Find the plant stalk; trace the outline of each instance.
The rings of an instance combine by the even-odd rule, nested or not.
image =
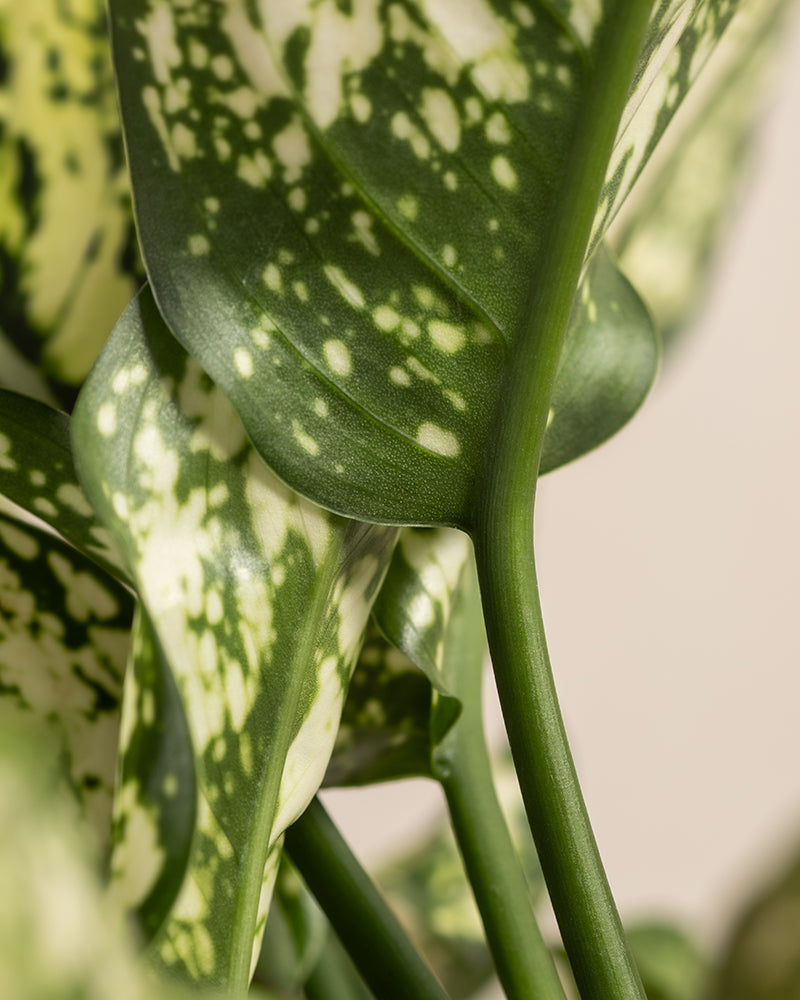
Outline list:
[[[368,875],[354,856],[319,800],[315,799],[301,817],[285,834],[285,848],[330,921],[339,938],[370,989],[383,1000],[447,1000],[447,995],[432,972],[408,938],[395,916]]]
[[[445,643],[444,675],[451,693],[463,703],[462,714],[434,753],[433,770],[445,793],[454,833],[481,917],[497,974],[509,1000],[564,1000],[563,989],[536,920],[527,882],[513,843],[497,795],[487,749],[482,716],[482,689],[485,643],[484,626],[479,616],[472,616],[453,640]],[[473,572],[465,574],[456,599],[469,602],[478,585]]]
[[[567,954],[582,1000],[644,1000],[643,987],[626,942],[585,807],[562,720],[545,639],[534,559],[533,514],[536,484],[551,395],[569,317],[615,137],[649,19],[650,3],[618,1],[607,5],[587,56],[582,105],[554,206],[539,269],[534,276],[527,312],[528,326],[515,341],[504,394],[507,404],[495,427],[495,446],[478,489],[473,534],[488,637],[500,700],[528,817]]]

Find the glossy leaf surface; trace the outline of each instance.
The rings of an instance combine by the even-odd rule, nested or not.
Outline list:
[[[562,207],[553,202],[602,53],[596,44],[604,5],[558,5],[473,1],[467,4],[365,0],[354,5],[264,2],[255,10],[239,5],[139,3],[111,4],[118,75],[144,254],[157,301],[174,333],[232,399],[257,447],[282,478],[323,505],[367,519],[470,525],[475,475],[491,447],[494,423],[502,412],[504,380],[529,325],[528,302]],[[657,5],[595,227],[599,238],[733,9],[731,4],[684,2]],[[606,434],[620,426],[636,406],[606,389],[594,393],[597,405],[615,399]],[[575,438],[554,450],[573,456],[598,442]],[[596,377],[629,386],[629,374],[612,370]],[[586,292],[587,317],[602,311]],[[650,322],[639,333],[652,354]],[[563,425],[585,429],[593,422],[584,419]]]
[[[0,389],[0,493],[47,524],[83,553],[117,577],[126,578],[127,574],[111,535],[99,522],[78,480],[73,461],[70,434],[69,417],[64,413],[20,394]]]
[[[104,5],[99,1],[33,0],[25,3],[4,3],[0,12],[0,195],[0,384],[46,398],[50,392],[68,406],[111,328],[141,281],[106,29]]]
[[[253,949],[264,923],[283,829],[303,810],[321,782],[338,723],[344,695],[374,594],[384,573],[395,539],[395,530],[359,525],[327,514],[293,494],[273,476],[252,449],[229,402],[170,336],[146,292],[125,313],[82,392],[73,421],[77,468],[88,495],[117,540],[136,583],[157,646],[174,679],[192,746],[196,791],[192,796],[174,785],[182,778],[166,769],[159,779],[197,806],[188,870],[176,899],[150,946],[157,961],[196,980],[240,989],[246,983]],[[129,834],[117,847],[132,858],[130,878],[119,864],[120,880],[132,888],[131,906],[146,900],[159,879],[164,857],[154,805],[143,806],[151,774],[134,769],[119,792]],[[136,726],[148,726],[148,713],[132,707],[124,743],[146,762]]]
[[[128,653],[133,602],[129,592],[91,562],[53,536],[33,526],[0,516],[0,704],[9,719],[11,712],[30,720],[49,733],[101,853],[107,852],[111,833],[111,808],[114,785],[123,676]]]

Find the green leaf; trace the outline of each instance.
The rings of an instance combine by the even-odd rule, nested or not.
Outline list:
[[[730,0],[658,0],[651,16],[650,27],[616,140],[590,242],[590,250],[596,246],[633,187],[669,125],[740,5]]]
[[[327,919],[294,866],[284,852],[281,858],[275,889],[273,904],[270,910],[256,972],[256,978],[263,986],[269,986],[286,993],[300,991],[318,963],[332,933]]]
[[[87,494],[119,544],[180,697],[193,750],[197,813],[188,868],[177,898],[149,947],[155,961],[195,980],[234,990],[245,988],[263,928],[284,829],[302,812],[322,780],[335,736],[344,696],[374,595],[387,566],[397,532],[359,524],[328,514],[288,491],[259,460],[227,399],[169,335],[149,294],[143,293],[124,314],[81,392],[73,420],[76,464]],[[145,799],[144,790],[135,786],[129,796],[135,807]],[[148,725],[147,713],[131,710],[134,725]],[[142,818],[153,831],[158,823],[152,814]]]
[[[444,654],[449,640],[463,627],[462,615],[480,616],[480,606],[460,607],[457,616],[452,613],[471,551],[470,541],[464,534],[448,529],[403,529],[387,574],[372,611],[378,627],[367,634],[346,700],[335,749],[325,778],[327,786],[364,784],[416,775],[432,776],[432,754],[460,714],[460,702],[449,693],[444,672]]]
[[[4,357],[0,382],[9,387],[38,393],[44,399],[52,392],[68,406],[108,333],[141,280],[102,0],[64,3],[59,0],[36,0],[30,3],[4,4],[0,16],[0,189],[0,352]],[[37,371],[45,373],[46,384],[34,379]]]
[[[190,995],[172,983],[160,983],[142,967],[136,941],[98,879],[96,855],[89,847],[71,796],[63,789],[55,762],[59,741],[52,741],[30,719],[17,715],[4,700],[0,704],[0,824],[3,830],[3,847],[0,856],[0,985],[1,996],[18,1000],[70,1000],[124,996],[126,1000],[189,1000]],[[204,996],[193,990],[191,996],[199,1000]]]
[[[648,1000],[699,1000],[706,996],[705,988],[707,984],[708,964],[696,944],[684,930],[675,924],[659,921],[626,926],[626,933],[644,984]]]
[[[600,247],[593,258],[581,286],[563,348],[560,365],[550,402],[549,420],[540,463],[540,473],[546,473],[580,456],[615,434],[643,402],[654,380],[659,364],[659,340],[647,309],[637,293],[620,272],[604,248]]]
[[[35,527],[0,515],[0,700],[6,719],[13,713],[31,720],[47,731],[57,747],[69,785],[75,793],[101,853],[107,853],[111,832],[111,810],[120,719],[122,680],[129,644],[132,603],[131,595],[112,578],[55,537]]]
[[[329,787],[362,785],[411,776],[431,776],[431,723],[433,690],[430,681],[417,665],[391,644],[373,622],[368,629],[346,698],[332,756],[325,775],[324,785]]]
[[[146,610],[139,606],[134,621],[132,650],[125,681],[122,709],[117,790],[114,802],[113,841],[110,869],[112,895],[120,908],[134,913],[144,940],[149,942],[162,926],[183,882],[190,858],[197,816],[195,763],[189,730],[180,695]]]
[[[776,64],[775,51],[784,34],[790,4],[784,0],[760,0],[747,4],[732,25],[683,109],[682,116],[643,174],[642,181],[618,219],[611,236],[619,254],[621,267],[642,293],[654,315],[666,344],[687,325],[708,281],[714,251],[746,177],[752,138],[763,110],[766,82]]]
[[[782,859],[777,870],[753,895],[741,913],[737,915],[724,946],[707,995],[712,1000],[795,1000],[800,986],[800,943],[797,932],[797,915],[800,908],[800,852],[795,848],[791,857]]]
[[[127,575],[111,535],[99,522],[79,482],[75,471],[70,440],[70,419],[66,414],[28,397],[0,388],[0,493],[50,526],[86,556],[115,576],[126,579]]]
[[[355,4],[268,1],[253,12],[243,4],[183,6],[140,1],[110,4],[117,71],[143,250],[155,296],[170,328],[233,401],[258,449],[282,478],[323,505],[364,519],[471,526],[475,486],[505,406],[504,384],[531,323],[530,302],[560,224],[559,184],[576,157],[574,143],[604,59],[603,36],[627,7],[584,3],[558,5],[481,0],[463,4],[368,0]],[[700,1],[658,4],[595,225],[597,241],[734,6]],[[594,389],[604,436],[621,425],[641,401],[627,369],[599,371]],[[596,421],[561,414],[561,438],[549,462],[580,454],[598,440],[579,436]],[[620,277],[618,296],[631,302],[628,317],[641,322],[642,355],[654,358],[650,321]],[[602,317],[598,338],[609,343],[608,315],[585,290],[574,315],[580,324]],[[637,373],[640,389],[653,377]]]

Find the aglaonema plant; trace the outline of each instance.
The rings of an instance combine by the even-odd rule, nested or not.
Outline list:
[[[259,3],[110,0],[111,71],[101,12],[44,3],[3,15],[7,92],[47,106],[53,134],[29,117],[5,111],[3,195],[15,206],[2,240],[5,389],[0,392],[0,491],[15,504],[0,523],[4,588],[0,675],[3,712],[49,728],[109,886],[111,909],[132,916],[148,967],[179,987],[242,996],[252,979],[307,996],[445,997],[443,989],[314,797],[323,784],[362,784],[420,773],[440,782],[486,941],[459,988],[465,996],[493,967],[508,997],[555,1000],[565,993],[540,929],[522,861],[533,850],[507,828],[481,724],[481,682],[487,640],[529,828],[578,992],[585,999],[645,996],[597,851],[561,720],[546,645],[535,572],[533,510],[538,476],[578,457],[621,429],[645,399],[661,353],[654,314],[618,264],[614,246],[632,271],[659,242],[699,136],[730,159],[756,114],[749,103],[734,120],[716,113],[737,77],[753,81],[786,3],[752,4],[739,39],[697,102],[692,124],[614,232],[613,222],[716,44],[737,26],[736,3],[710,0],[468,0],[263,0]],[[721,209],[720,190],[693,190],[699,221],[682,244],[687,260],[704,256]],[[695,289],[689,279],[653,307],[672,330]],[[47,405],[79,393],[71,417]],[[298,870],[326,915],[295,885]],[[46,523],[50,533],[21,519],[22,508]],[[114,83],[128,163],[123,167]],[[138,236],[132,244],[128,180]],[[121,309],[143,274],[146,285]]]

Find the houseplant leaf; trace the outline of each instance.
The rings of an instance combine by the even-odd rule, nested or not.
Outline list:
[[[219,1000],[219,995],[184,990],[174,982],[159,982],[141,963],[137,942],[98,877],[96,858],[88,844],[72,798],[62,786],[56,761],[58,746],[29,719],[15,714],[0,703],[0,822],[5,833],[0,863],[0,995],[11,998],[59,1000],[92,1000],[114,996],[124,1000]]]
[[[112,29],[134,188],[143,191],[137,209],[144,256],[157,301],[171,329],[232,399],[258,449],[281,477],[323,505],[367,519],[470,525],[473,485],[504,404],[502,386],[530,320],[528,308],[556,221],[553,190],[571,156],[573,138],[603,45],[596,9],[580,4],[555,18],[546,5],[475,2],[462,10],[445,3],[263,4],[252,18],[240,4],[209,7],[202,28],[177,5],[112,4]],[[660,5],[640,64],[626,128],[596,228],[598,234],[616,209],[631,170],[643,162],[724,20],[709,3]],[[654,81],[676,84],[662,100],[643,101],[641,90]],[[664,67],[674,49],[679,55],[679,80]],[[614,429],[633,412],[630,400],[624,414],[615,407]],[[564,449],[572,457],[587,446],[577,439]],[[648,320],[639,335],[653,347]]]
[[[463,629],[465,616],[480,617],[480,604],[476,590],[468,607],[456,599],[471,555],[470,541],[462,533],[447,529],[406,529],[401,532],[387,575],[372,611],[377,627],[367,634],[346,700],[336,746],[326,776],[326,785],[361,784],[414,775],[433,776],[432,754],[460,714],[461,704],[449,691],[444,669],[445,650]]]
[[[226,398],[171,337],[146,291],[126,311],[82,390],[72,422],[76,464],[87,494],[115,537],[131,571],[158,646],[180,696],[194,755],[197,815],[188,869],[176,900],[149,947],[155,961],[190,978],[234,990],[244,988],[266,915],[283,830],[305,807],[321,782],[336,730],[344,694],[372,601],[395,542],[395,530],[365,526],[329,515],[291,493],[263,466]],[[142,367],[148,372],[142,381],[120,376]]]
[[[70,436],[69,417],[64,413],[34,399],[0,388],[0,493],[50,526],[80,551],[116,577],[126,579],[127,573],[111,536],[98,520],[78,481],[74,466]]]
[[[0,700],[7,719],[12,711],[45,729],[64,766],[66,779],[76,796],[101,854],[107,853],[111,831],[111,807],[114,784],[123,674],[128,651],[132,608],[131,595],[112,578],[63,542],[38,528],[0,515]]]
[[[688,98],[679,120],[651,161],[609,236],[618,254],[622,268],[643,295],[654,314],[663,339],[668,343],[687,326],[709,279],[715,251],[737,195],[743,187],[751,160],[748,153],[763,110],[766,83],[776,65],[775,53],[784,32],[790,5],[786,0],[761,0],[748,4],[735,19],[723,43],[715,51],[704,74]]]
[[[0,59],[3,69],[0,91],[0,352],[0,380],[6,387],[25,390],[68,407],[111,327],[141,281],[105,22],[105,10],[100,0],[80,4],[46,0],[33,0],[25,4],[5,3],[0,12]]]

